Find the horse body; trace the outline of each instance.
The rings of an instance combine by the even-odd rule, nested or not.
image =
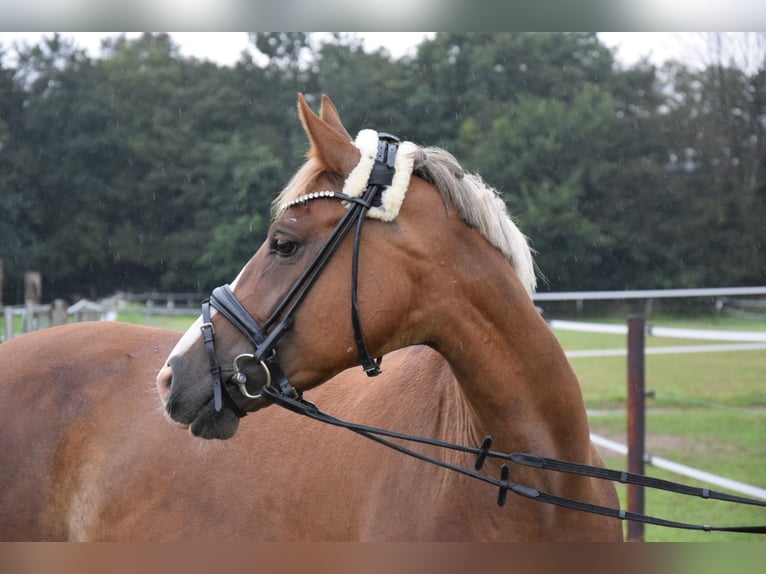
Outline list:
[[[273,405],[259,393],[239,393],[233,377],[219,380],[229,402],[218,404],[215,378],[229,365],[250,384],[270,385],[273,360],[293,387],[335,417],[474,447],[491,434],[495,451],[530,453],[587,464],[602,464],[589,439],[587,419],[579,385],[555,337],[537,311],[529,294],[535,281],[529,249],[496,195],[439,151],[411,148],[413,177],[390,187],[380,206],[381,219],[366,223],[360,244],[343,238],[299,305],[285,307],[283,299],[302,280],[353,203],[354,185],[366,157],[362,140],[357,150],[328,99],[317,117],[300,98],[299,111],[311,145],[309,160],[282,193],[268,238],[232,284],[231,294],[249,315],[270,334],[285,326],[260,368],[250,344],[222,311],[194,324],[182,338],[164,331],[116,325],[73,327],[28,336],[0,345],[0,365],[11,364],[0,387],[0,423],[11,431],[0,433],[4,448],[0,515],[14,518],[0,526],[3,538],[283,540],[618,540],[623,536],[620,521],[545,504],[510,493],[505,507],[499,508],[491,486],[398,453],[343,429],[321,424]],[[602,481],[513,466],[510,481],[592,504],[617,507],[615,487]],[[370,381],[354,367],[363,362],[361,346],[384,358],[382,375]],[[349,272],[358,256],[358,308],[349,298]],[[471,456],[451,451],[437,454],[453,464],[471,468]],[[498,477],[500,464],[490,459],[483,471]],[[183,433],[168,423],[168,417],[192,433]],[[146,384],[158,372],[155,393]],[[203,441],[190,435],[230,440]],[[363,328],[353,327],[355,310]],[[252,413],[240,425],[241,410]]]
[[[518,509],[498,509],[492,488],[407,457],[341,429],[324,425],[274,407],[252,415],[231,441],[204,441],[173,428],[159,409],[156,394],[150,383],[178,338],[178,333],[117,323],[87,323],[37,332],[0,345],[0,363],[12,377],[5,377],[0,388],[0,420],[3,426],[0,471],[0,540],[480,540],[517,538],[519,517]],[[373,382],[356,371],[347,371],[307,394],[319,404],[332,404],[333,415],[388,427],[393,419],[412,421],[406,428],[395,429],[470,444],[478,438],[448,363],[429,347],[412,347],[386,355],[387,369]],[[546,522],[539,519],[542,510],[553,517],[558,511],[531,501],[522,501],[535,516],[525,527],[530,538],[537,538]],[[471,464],[463,455],[453,455],[456,463]]]

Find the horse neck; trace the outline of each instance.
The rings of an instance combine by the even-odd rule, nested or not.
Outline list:
[[[440,323],[433,345],[447,360],[455,375],[474,440],[490,433],[500,448],[587,461],[590,450],[588,428],[580,387],[561,347],[509,265],[499,252],[487,258],[478,258],[469,248],[465,266],[450,267],[451,279],[457,287],[452,296],[440,297],[429,315]],[[457,280],[453,273],[462,268],[465,275]]]

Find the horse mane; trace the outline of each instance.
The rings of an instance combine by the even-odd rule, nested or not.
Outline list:
[[[484,182],[479,175],[465,172],[452,154],[439,147],[420,147],[415,155],[413,174],[434,186],[441,194],[446,205],[454,210],[465,224],[475,229],[509,260],[530,296],[534,293],[536,286],[535,266],[527,239],[521,232],[508,212],[505,203],[496,190]],[[274,218],[280,215],[291,201],[306,193],[306,189],[314,182],[324,169],[320,161],[314,157],[309,157],[308,161],[296,173],[271,206]]]
[[[303,165],[292,177],[286,186],[274,200],[271,207],[272,221],[283,214],[289,204],[299,197],[307,193],[311,186],[325,169],[319,160],[313,156],[309,156],[307,160]]]
[[[535,292],[536,284],[535,268],[531,249],[526,238],[519,229],[508,212],[505,203],[496,190],[483,181],[478,174],[465,172],[453,155],[439,147],[423,147],[415,158],[413,174],[418,176],[430,183],[441,193],[446,204],[454,209],[462,221],[468,226],[477,230],[491,244],[501,251],[513,266],[520,280],[530,295]]]

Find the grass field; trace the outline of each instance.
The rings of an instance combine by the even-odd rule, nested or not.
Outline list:
[[[759,487],[766,487],[766,350],[755,350],[646,356],[646,389],[654,392],[654,398],[647,398],[647,453]],[[593,432],[626,444],[627,361],[625,357],[572,357],[570,361],[581,382]],[[659,492],[649,491],[646,495],[646,513],[680,521],[718,525],[766,525],[766,508],[739,506]],[[646,525],[646,541],[766,541],[763,535],[691,532]],[[766,332],[766,322],[724,318],[715,320],[665,317],[652,318],[651,323],[664,326],[762,331]],[[626,348],[626,336],[563,331],[556,331],[557,336],[566,350]],[[646,347],[696,345],[713,342],[648,337]],[[696,486],[709,486],[647,465],[648,475]],[[623,469],[627,464],[624,456],[609,454],[607,460],[608,467]],[[621,497],[625,497],[624,487],[620,487]]]

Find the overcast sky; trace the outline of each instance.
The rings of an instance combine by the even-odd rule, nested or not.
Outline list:
[[[599,34],[601,39],[607,46],[615,48],[618,59],[624,64],[631,65],[645,56],[658,65],[672,57],[693,65],[704,56],[702,35],[697,33],[647,32],[611,32]],[[248,48],[247,32],[180,32],[170,34],[180,46],[182,54],[211,60],[223,65],[231,65],[237,61],[242,51]],[[429,33],[407,32],[359,32],[369,50],[385,46],[395,58],[413,49]],[[85,48],[93,55],[98,55],[101,39],[114,33],[86,32],[75,33],[63,32],[65,36],[73,37],[78,45]],[[37,43],[44,33],[36,32],[0,32],[0,42],[7,50],[15,40]],[[129,37],[141,33],[128,33]]]

